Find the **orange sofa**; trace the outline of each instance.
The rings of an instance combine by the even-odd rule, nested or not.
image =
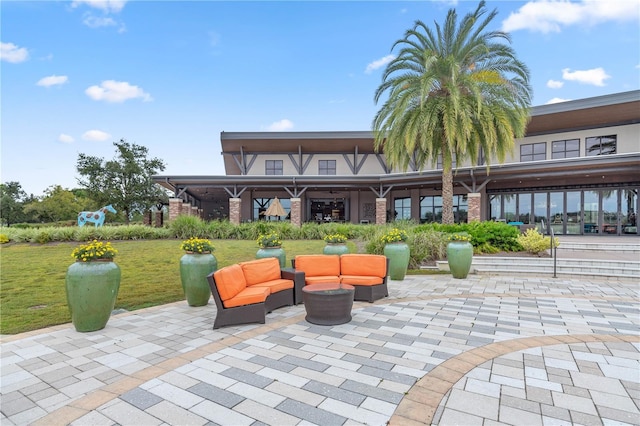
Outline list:
[[[266,258],[231,265],[220,269],[208,275],[208,279],[212,294],[217,308],[217,312],[213,328],[217,329],[223,326],[258,322],[264,324],[266,313],[280,307],[300,303],[302,299],[296,300],[296,293],[301,294],[301,289],[304,285],[304,274],[291,270],[281,270],[278,258]],[[298,292],[294,291],[299,288]]]
[[[388,296],[387,280],[389,260],[383,255],[359,254],[345,254],[343,255],[298,255],[292,261],[293,270],[304,272],[304,279],[305,285],[311,285],[319,283],[342,283],[351,285],[355,287],[354,300],[361,300],[371,302]]]

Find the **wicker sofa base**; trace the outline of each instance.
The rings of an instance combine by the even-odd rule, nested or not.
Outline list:
[[[388,293],[387,282],[378,285],[370,286],[354,286],[355,290],[354,296],[354,300],[359,301],[366,301],[372,303],[376,300],[388,297]]]

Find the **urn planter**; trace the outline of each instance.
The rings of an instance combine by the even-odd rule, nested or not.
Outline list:
[[[206,306],[211,296],[211,292],[209,284],[207,280],[207,275],[217,270],[217,259],[210,253],[185,253],[180,260],[180,274],[182,286],[189,306]]]
[[[120,285],[121,273],[119,266],[112,261],[96,261],[76,262],[68,267],[65,283],[67,301],[73,324],[77,332],[88,332],[100,330],[105,327],[114,308]]]
[[[466,278],[470,270],[473,256],[473,247],[471,243],[467,242],[452,242],[454,241],[448,243],[447,248],[447,261],[453,278],[463,279]]]
[[[286,268],[286,253],[282,247],[278,246],[279,247],[264,247],[259,249],[256,254],[256,259],[258,259],[274,257],[279,259],[279,263],[281,268]]]
[[[327,243],[325,247],[323,249],[323,254],[328,255],[335,254],[340,255],[349,253],[349,249],[345,243]]]
[[[393,280],[403,280],[406,274],[410,257],[410,250],[408,244],[403,242],[386,243],[383,250],[384,255],[389,259],[389,277]]]

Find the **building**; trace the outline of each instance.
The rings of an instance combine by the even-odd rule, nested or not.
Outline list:
[[[180,214],[195,214],[207,219],[228,219],[235,223],[260,220],[289,220],[293,223],[339,221],[358,223],[381,223],[394,219],[412,219],[422,222],[438,222],[441,217],[441,165],[435,164],[421,170],[411,167],[409,171],[392,170],[387,164],[383,153],[373,151],[373,134],[368,131],[349,132],[223,132],[220,137],[226,172],[225,176],[154,176],[154,180],[175,195],[170,201],[170,220]],[[492,162],[489,172],[485,165],[457,164],[454,177],[454,211],[457,222],[479,219],[551,226],[556,234],[593,234],[638,235],[636,213],[640,207],[640,90],[534,107],[526,136],[515,141],[515,149],[503,165]],[[288,217],[266,217],[262,214],[275,197],[280,198]]]

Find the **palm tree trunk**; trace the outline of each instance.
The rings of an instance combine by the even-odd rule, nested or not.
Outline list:
[[[453,205],[453,175],[451,167],[443,167],[442,178],[442,224],[454,224]]]

